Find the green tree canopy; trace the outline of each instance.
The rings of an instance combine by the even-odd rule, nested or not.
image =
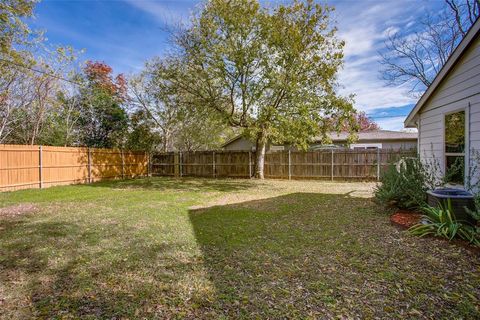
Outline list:
[[[305,149],[311,137],[335,129],[329,118],[350,119],[354,111],[350,98],[339,97],[336,92],[337,73],[342,64],[344,43],[336,38],[336,30],[329,18],[332,8],[316,4],[311,0],[303,2],[295,1],[288,5],[279,5],[272,8],[262,7],[258,1],[244,0],[235,1],[211,0],[206,4],[201,12],[192,19],[191,27],[176,34],[174,38],[178,48],[159,68],[161,76],[171,82],[186,105],[220,115],[224,122],[233,127],[243,128],[245,134],[257,142],[256,176],[263,179],[264,155],[267,141],[292,143]]]
[[[83,80],[84,84],[80,90],[80,108],[81,112],[79,122],[81,129],[81,143],[87,146],[108,148],[123,146],[126,138],[128,125],[128,115],[122,105],[126,99],[126,81],[122,74],[113,77],[111,67],[101,62],[88,62],[83,71]]]
[[[0,3],[0,57],[4,58],[15,58],[16,52],[14,46],[26,43],[31,32],[27,25],[21,20],[23,18],[32,16],[34,6],[37,1],[27,0],[2,0]]]

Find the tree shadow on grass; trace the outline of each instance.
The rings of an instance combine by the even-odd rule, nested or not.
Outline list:
[[[88,228],[84,225],[68,222],[39,221],[33,222],[20,219],[0,219],[0,230],[7,230],[0,235],[0,274],[1,288],[7,292],[14,292],[20,296],[2,301],[1,318],[62,318],[60,317],[102,319],[148,317],[164,312],[179,299],[177,280],[194,268],[191,262],[177,258],[178,253],[182,251],[182,244],[171,242],[150,242],[140,236],[134,236],[135,230],[125,230],[125,227],[104,225],[97,228]]]
[[[204,262],[211,281],[215,286],[217,297],[212,307],[229,318],[334,318],[338,317],[357,318],[377,317],[381,318],[408,317],[409,310],[422,310],[427,317],[447,317],[460,314],[467,317],[478,316],[474,299],[464,294],[463,285],[474,282],[475,267],[470,265],[472,257],[466,255],[459,258],[457,253],[445,250],[443,264],[439,267],[436,257],[439,249],[419,239],[408,238],[389,224],[387,216],[381,215],[371,200],[351,197],[347,194],[332,194],[294,193],[278,197],[190,211],[190,218],[196,238],[204,256]],[[442,300],[443,284],[439,279],[431,277],[431,269],[439,270],[440,277],[462,276],[463,280],[450,287],[451,292],[460,296],[463,302],[462,306]],[[457,257],[455,264],[462,264],[461,271],[455,271],[448,256]],[[407,248],[397,245],[405,240]]]
[[[356,198],[343,194],[294,193],[262,200],[191,210],[183,222],[175,220],[167,226],[174,229],[168,237],[157,237],[159,230],[154,220],[145,220],[141,228],[135,225],[135,219],[122,223],[106,219],[90,221],[58,215],[52,218],[40,216],[35,219],[20,218],[0,220],[0,288],[9,294],[0,307],[0,318],[90,318],[94,319],[131,318],[271,318],[331,318],[337,316],[356,318],[412,318],[411,309],[423,311],[425,318],[479,318],[475,297],[479,297],[478,258],[458,249],[453,251],[432,245],[431,240],[406,237],[389,223],[387,217],[379,213],[369,199]],[[187,235],[179,236],[177,224],[182,224]],[[20,316],[14,313],[19,309],[25,310]]]
[[[246,190],[259,185],[258,181],[231,179],[219,179],[197,178],[180,178],[158,177],[151,177],[147,178],[142,178],[123,180],[113,180],[103,181],[88,185],[86,186],[99,187],[104,187],[122,189],[140,189],[166,191],[204,192],[230,192]]]

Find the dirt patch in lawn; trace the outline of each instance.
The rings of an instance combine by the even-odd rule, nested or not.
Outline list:
[[[38,207],[32,204],[28,203],[22,203],[22,204],[7,206],[9,207],[0,208],[0,217],[13,217],[22,215],[27,214],[34,213],[38,211]]]

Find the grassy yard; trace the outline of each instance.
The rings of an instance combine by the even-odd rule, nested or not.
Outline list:
[[[0,257],[0,318],[9,319],[41,318],[180,318],[271,318],[389,318],[480,319],[480,259],[479,254],[441,240],[415,238],[392,226],[385,211],[373,203],[370,197],[373,184],[351,183],[187,179],[182,180],[153,178],[4,193],[0,194]]]

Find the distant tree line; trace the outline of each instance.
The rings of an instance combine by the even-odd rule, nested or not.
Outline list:
[[[237,1],[209,0],[192,18],[190,26],[172,31],[172,53],[163,58],[152,58],[139,73],[127,78],[122,74],[117,74],[104,62],[94,61],[80,62],[80,53],[69,47],[50,48],[40,33],[30,30],[23,19],[33,15],[35,0],[4,0],[0,5],[0,143],[37,144],[64,146],[116,147],[132,149],[165,151],[215,149],[234,134],[242,134],[257,143],[256,176],[262,179],[266,141],[289,143],[305,149],[313,136],[323,135],[327,143],[329,131],[349,131],[353,140],[357,131],[378,129],[378,125],[353,108],[353,97],[343,97],[338,94],[337,74],[343,63],[343,42],[336,37],[336,28],[329,17],[333,8],[317,4],[310,0],[277,5],[271,8],[263,7],[258,1],[242,0]]]
[[[35,2],[28,0],[5,0],[0,5],[0,143],[29,144],[41,144],[59,146],[115,147],[146,150],[158,149],[163,151],[180,150],[194,150],[216,148],[233,134],[232,130],[213,118],[189,110],[176,103],[173,93],[159,90],[158,79],[155,73],[155,60],[147,64],[144,71],[128,79],[122,74],[115,74],[110,66],[102,62],[79,62],[79,53],[68,47],[49,48],[41,34],[31,30],[24,22],[24,18],[32,16]]]

